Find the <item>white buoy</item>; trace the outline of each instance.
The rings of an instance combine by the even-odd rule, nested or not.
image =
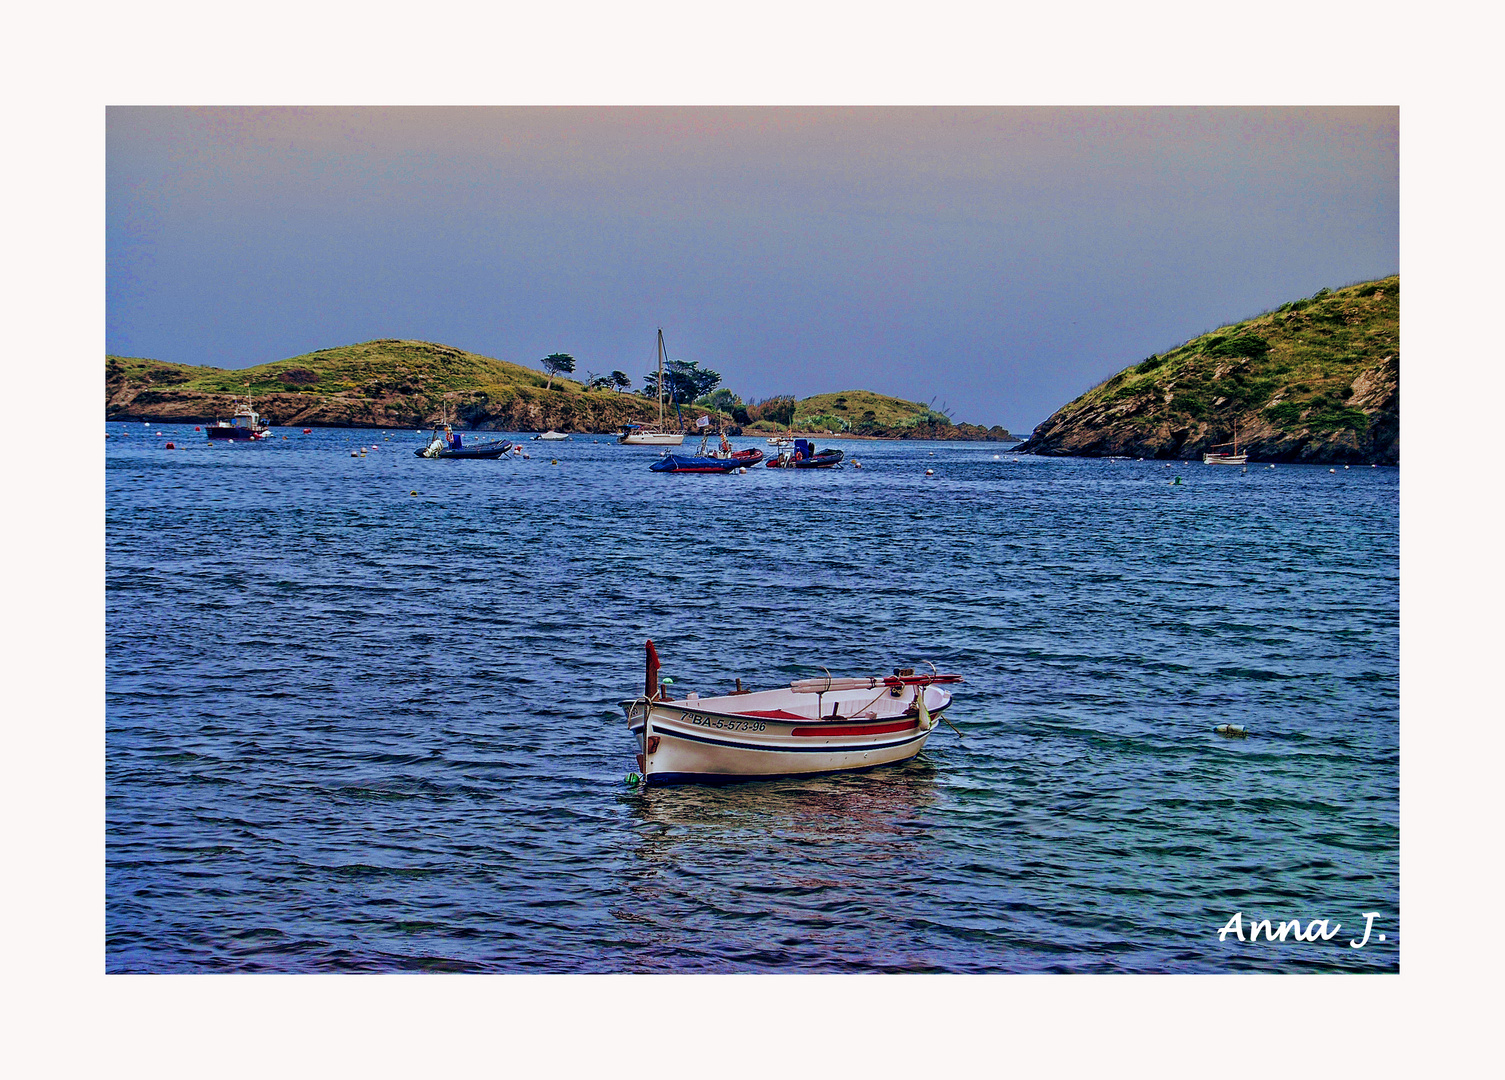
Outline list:
[[[1000,455],[995,454],[994,456],[993,454],[993,460],[998,461],[996,460],[1000,460]]]
[[[353,457],[358,457],[359,455],[358,451],[352,450],[349,455]]]
[[[736,472],[740,475],[745,475],[747,471],[746,467],[739,467]]]
[[[1349,470],[1349,466],[1347,465],[1345,465],[1345,470]]]
[[[934,475],[934,471],[932,469],[928,469],[924,472],[926,476],[930,476]]]
[[[1334,468],[1330,468],[1329,471],[1330,473],[1335,474],[1336,470]]]

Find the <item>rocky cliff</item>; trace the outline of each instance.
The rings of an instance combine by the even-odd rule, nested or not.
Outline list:
[[[1217,329],[1123,370],[1062,408],[1038,427],[1018,451],[1048,455],[1196,459],[1213,446],[1237,441],[1254,462],[1399,463],[1399,278],[1393,276],[1299,299],[1249,320]]]

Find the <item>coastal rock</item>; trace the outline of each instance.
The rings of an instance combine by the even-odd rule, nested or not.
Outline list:
[[[1036,429],[1018,451],[1057,456],[1115,456],[1197,460],[1205,451],[1231,443],[1236,431],[1239,451],[1247,451],[1251,461],[1368,464],[1399,464],[1399,278],[1395,276],[1317,294],[1248,320],[1206,333],[1171,351],[1125,369],[1056,412]]]

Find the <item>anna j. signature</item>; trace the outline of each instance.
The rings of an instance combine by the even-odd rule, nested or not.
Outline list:
[[[1285,941],[1288,937],[1297,941],[1329,941],[1340,932],[1342,924],[1328,919],[1310,919],[1304,925],[1299,918],[1276,923],[1269,919],[1254,920],[1251,916],[1246,938],[1243,912],[1236,912],[1218,932],[1219,941],[1225,941],[1231,934],[1241,942],[1259,942],[1262,934],[1267,941]],[[1359,940],[1349,939],[1349,947],[1359,949],[1369,943],[1379,912],[1365,912],[1361,917],[1365,920],[1363,936]],[[1376,942],[1385,943],[1388,935],[1381,933],[1374,936]]]

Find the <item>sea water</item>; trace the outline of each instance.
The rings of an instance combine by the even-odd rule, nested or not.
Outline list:
[[[522,444],[530,457],[493,461],[424,460],[416,431],[279,429],[257,444],[211,443],[190,425],[106,424],[106,970],[113,972],[1003,972],[1388,971],[1398,970],[1398,470],[1036,458],[991,443],[834,441],[862,467],[707,476],[650,473],[657,449],[619,446],[603,435]],[[927,661],[963,677],[952,708],[915,761],[866,773],[709,786],[633,787],[634,747],[618,703],[641,692],[645,639],[653,638],[677,693],[772,687],[817,674],[880,674]],[[1247,940],[1261,919],[1316,939]]]

